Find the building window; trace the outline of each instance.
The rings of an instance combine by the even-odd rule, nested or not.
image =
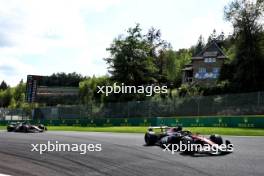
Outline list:
[[[198,71],[200,73],[205,73],[206,72],[206,68],[202,67],[200,67]]]
[[[216,62],[216,58],[212,58],[212,62]]]
[[[204,61],[206,63],[211,63],[216,62],[216,58],[205,58]]]
[[[215,79],[219,77],[220,69],[219,67],[214,67],[212,73],[213,77],[212,75],[212,78],[216,78]]]
[[[214,67],[213,69],[213,73],[219,73],[220,72],[220,68],[218,67]]]

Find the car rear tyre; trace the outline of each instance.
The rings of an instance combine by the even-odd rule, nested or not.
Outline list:
[[[30,130],[27,129],[29,128],[24,126],[23,128],[23,132],[26,133]]]
[[[7,132],[12,132],[14,129],[14,127],[8,126],[7,128]]]
[[[145,135],[145,141],[146,145],[151,146],[149,145],[154,145],[157,141],[157,136],[155,134],[147,133]]]
[[[223,144],[223,141],[222,137],[216,134],[212,135],[211,134],[210,139],[211,141],[219,145]]]
[[[194,155],[196,151],[192,150],[192,148],[188,148],[188,146],[191,146],[189,145],[194,144],[194,142],[192,138],[188,136],[186,136],[182,138],[182,144],[185,145],[186,148],[185,149],[183,152],[185,154],[190,155]]]

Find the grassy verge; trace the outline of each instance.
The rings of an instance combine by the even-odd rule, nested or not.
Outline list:
[[[217,127],[219,128],[213,127],[189,127],[183,129],[188,130],[194,132],[192,133],[209,134],[231,135],[238,136],[264,136],[264,129],[260,129],[242,128],[223,128]],[[142,133],[146,132],[147,127],[96,127],[87,127],[67,126],[48,126],[48,130],[51,131],[72,131],[93,132],[108,132],[127,133]],[[6,129],[6,126],[0,126],[0,130],[2,130]]]

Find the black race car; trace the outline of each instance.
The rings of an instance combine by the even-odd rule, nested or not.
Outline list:
[[[233,150],[233,145],[229,140],[225,140],[225,144],[221,136],[214,134],[215,135],[210,135],[209,138],[202,136],[198,134],[193,134],[189,131],[182,130],[182,126],[174,127],[160,126],[162,127],[149,127],[146,133],[144,138],[147,146],[157,145],[170,151],[178,151],[182,152],[186,154],[193,154],[197,153],[210,154],[218,154],[216,155],[231,153]]]
[[[47,126],[46,128],[43,124],[33,125],[27,122],[13,122],[7,125],[7,131],[10,132],[18,132],[31,133],[35,133],[47,131]]]

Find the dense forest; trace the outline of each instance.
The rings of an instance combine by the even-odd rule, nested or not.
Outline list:
[[[226,21],[232,23],[233,27],[233,34],[226,36],[223,32],[212,29],[212,34],[206,39],[200,36],[195,44],[189,48],[174,50],[170,43],[163,39],[160,29],[150,28],[147,33],[143,33],[139,23],[128,29],[126,34],[120,35],[114,39],[110,46],[106,49],[111,55],[104,59],[108,66],[108,74],[100,77],[85,77],[76,73],[57,73],[42,81],[40,84],[62,86],[79,86],[80,91],[79,95],[81,104],[126,101],[153,99],[168,99],[177,96],[210,95],[228,93],[264,91],[264,39],[263,22],[264,0],[258,0],[254,2],[246,0],[234,0],[224,8],[224,16]],[[217,42],[228,57],[221,69],[220,76],[217,85],[213,87],[203,87],[192,85],[185,85],[181,83],[183,67],[191,62],[191,58],[213,41]],[[152,97],[147,97],[143,95],[131,94],[119,94],[111,95],[107,97],[103,94],[97,94],[97,86],[110,85],[116,82],[131,85],[166,85],[169,89],[168,94],[156,95]],[[11,88],[3,81],[0,86],[0,107],[23,107],[38,106],[38,104],[30,104],[25,103],[25,84],[22,80],[16,87]]]

